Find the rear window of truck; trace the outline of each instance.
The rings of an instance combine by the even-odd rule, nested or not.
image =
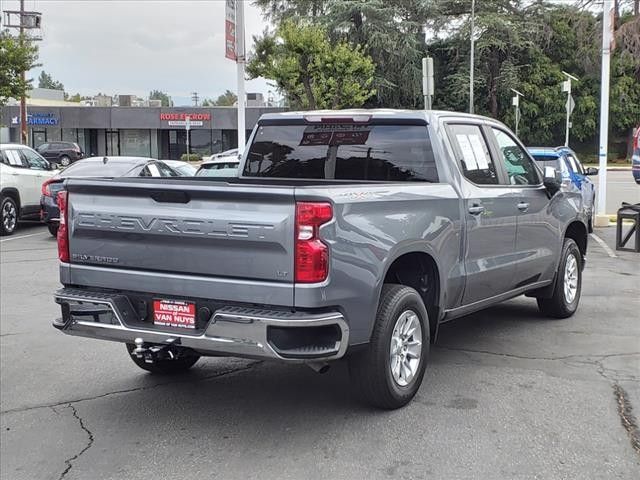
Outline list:
[[[408,181],[439,182],[433,153],[426,126],[407,125],[318,124],[314,125],[259,125],[248,153],[243,175],[249,177],[390,181]]]

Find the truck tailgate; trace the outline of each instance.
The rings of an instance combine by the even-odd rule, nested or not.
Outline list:
[[[207,277],[220,277],[232,280],[252,280],[290,284],[293,291],[294,218],[295,214],[294,188],[290,187],[249,186],[187,180],[140,179],[90,180],[68,180],[68,215],[71,264],[94,265],[114,270],[121,269]]]

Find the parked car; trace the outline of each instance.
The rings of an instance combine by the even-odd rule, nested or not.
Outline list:
[[[237,177],[240,161],[236,154],[231,156],[221,157],[210,161],[206,161],[201,164],[196,173],[196,176],[215,177]]]
[[[40,200],[41,218],[47,225],[51,235],[56,236],[58,231],[60,214],[57,199],[57,194],[64,189],[64,180],[71,178],[102,177],[108,178],[127,177],[176,177],[180,175],[164,162],[144,157],[108,156],[110,157],[90,157],[74,163],[51,178],[42,183]]]
[[[49,162],[35,151],[27,146],[16,144],[0,144],[0,185],[1,197],[0,210],[1,214],[0,235],[9,235],[13,234],[20,219],[30,219],[37,220],[39,216],[39,205],[40,185],[44,181],[57,173]]]
[[[582,194],[585,213],[588,219],[588,229],[589,233],[593,233],[593,219],[595,215],[596,208],[595,199],[596,193],[594,183],[587,177],[598,174],[598,169],[593,167],[584,167],[573,150],[568,147],[561,146],[559,147],[529,147],[528,149],[535,160],[544,166],[552,166],[561,172],[564,188],[574,188]]]
[[[123,342],[135,365],[150,372],[176,374],[193,366],[200,356],[233,356],[303,363],[324,372],[332,361],[346,357],[353,385],[364,400],[380,408],[398,408],[409,402],[420,386],[428,360],[429,346],[443,323],[524,293],[535,298],[542,313],[557,318],[571,317],[579,306],[588,235],[581,194],[577,191],[559,192],[561,178],[551,166],[541,170],[512,132],[497,120],[473,115],[443,112],[391,110],[268,113],[260,118],[241,162],[240,177],[219,183],[208,178],[142,179],[69,179],[65,191],[58,194],[63,222],[58,237],[61,288],[54,295],[62,314],[52,325],[66,334]]]
[[[632,157],[632,174],[637,184],[640,184],[640,125],[636,130],[634,138],[634,145]]]
[[[176,172],[181,176],[194,176],[198,170],[195,166],[188,162],[176,160],[162,160],[162,162],[169,166]]]
[[[238,157],[239,153],[237,148],[235,148],[218,153],[207,156],[202,157],[202,161],[208,162],[214,160],[222,158],[231,157]]]
[[[65,167],[78,160],[84,158],[84,153],[78,144],[73,142],[59,141],[53,141],[39,145],[36,149],[41,155],[52,163]]]

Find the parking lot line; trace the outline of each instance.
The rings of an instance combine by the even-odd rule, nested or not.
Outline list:
[[[617,258],[617,256],[613,250],[606,244],[607,243],[594,233],[589,234],[605,251],[611,258]]]
[[[14,236],[4,239],[0,240],[0,243],[8,242],[9,241],[21,239],[39,235],[42,235],[49,232],[44,231],[46,232],[40,232],[26,235],[18,236]]]

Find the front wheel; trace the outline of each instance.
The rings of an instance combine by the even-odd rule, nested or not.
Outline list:
[[[0,207],[1,216],[0,223],[0,235],[12,235],[17,227],[18,215],[18,209],[15,201],[10,197],[2,197]]]
[[[65,155],[59,158],[59,164],[64,167],[66,167],[70,165],[71,161],[69,157]]]
[[[155,374],[174,374],[183,372],[189,369],[199,360],[200,356],[187,350],[178,350],[174,358],[168,358],[156,359],[151,363],[146,362],[144,358],[139,358],[133,353],[136,348],[135,344],[125,344],[130,357],[136,365],[142,369]]]
[[[404,406],[415,396],[422,382],[427,362],[430,339],[429,321],[427,311],[418,292],[412,288],[400,285],[388,284],[383,286],[375,323],[369,345],[363,351],[352,354],[349,358],[349,367],[350,377],[357,393],[366,403],[379,408],[394,409]]]
[[[568,238],[564,240],[561,258],[556,275],[556,280],[552,296],[549,298],[537,298],[537,303],[540,311],[545,315],[556,318],[566,318],[572,316],[577,310],[581,294],[582,274],[582,257],[579,248],[573,239]]]

